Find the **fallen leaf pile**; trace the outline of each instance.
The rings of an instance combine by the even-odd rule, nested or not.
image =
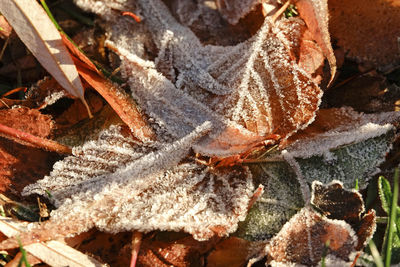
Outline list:
[[[29,199],[39,196],[55,206],[48,221],[25,226],[8,219],[0,220],[0,229],[8,238],[0,242],[0,249],[17,248],[20,240],[36,261],[54,265],[82,266],[67,251],[86,262],[91,260],[72,248],[52,240],[64,238],[67,244],[81,244],[80,249],[96,258],[90,264],[97,267],[105,257],[114,264],[126,264],[132,251],[132,263],[144,266],[241,266],[262,261],[273,266],[296,264],[315,266],[325,261],[328,266],[354,265],[376,229],[376,211],[365,209],[361,194],[351,189],[356,184],[364,190],[393,145],[399,115],[390,108],[394,101],[382,108],[372,109],[376,113],[366,114],[342,105],[354,100],[323,100],[324,90],[334,91],[337,68],[331,38],[352,58],[377,65],[399,62],[392,45],[378,55],[362,45],[369,31],[367,26],[357,31],[341,24],[354,19],[362,25],[366,22],[342,12],[358,13],[358,3],[346,10],[340,1],[301,0],[280,4],[276,1],[236,0],[74,0],[78,7],[98,15],[97,20],[106,32],[105,46],[111,63],[120,73],[123,84],[112,82],[114,71],[108,78],[63,32],[59,33],[40,6],[35,7],[41,15],[29,14],[24,6],[29,0],[13,0],[9,7],[0,0],[0,10],[23,41],[54,78],[45,78],[29,89],[26,100],[17,101],[0,97],[0,191]],[[111,234],[93,234],[93,238],[113,243],[125,233],[132,233],[134,240],[141,239],[141,245],[119,244],[120,251],[113,256],[93,244],[85,235],[93,233],[92,228]],[[36,16],[47,17],[51,34],[35,30],[35,22],[24,24],[20,21],[33,21]],[[66,252],[56,262],[39,253],[35,245]],[[160,238],[160,231],[181,232],[187,234],[178,238]],[[298,16],[286,18],[283,14],[288,7],[295,8]],[[384,13],[390,1],[378,1]],[[359,8],[367,21],[370,10]],[[56,163],[55,153],[65,157]],[[372,92],[377,98],[382,93],[377,89]],[[33,38],[43,47],[35,47]],[[29,166],[15,169],[23,163]],[[46,206],[37,199],[42,209]],[[391,37],[397,34],[387,30]],[[9,108],[17,103],[23,106]]]

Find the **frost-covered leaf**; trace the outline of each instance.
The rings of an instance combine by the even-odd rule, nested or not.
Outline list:
[[[231,25],[223,18],[218,10],[215,2],[206,0],[171,0],[168,5],[174,17],[183,25],[188,27],[193,31],[203,44],[220,45],[224,46],[237,44],[249,38],[251,34],[258,30],[265,18],[260,13],[250,17],[245,21],[236,25]]]
[[[134,96],[146,113],[176,138],[186,135],[197,126],[207,120],[212,122],[213,128],[208,137],[204,138],[194,147],[195,151],[207,155],[226,156],[243,152],[263,140],[268,140],[271,134],[278,134],[283,140],[312,121],[319,104],[322,92],[307,73],[299,67],[291,57],[292,40],[300,34],[300,20],[295,19],[289,23],[280,22],[273,25],[267,18],[257,33],[246,41],[235,46],[204,46],[190,29],[178,23],[164,4],[159,0],[146,1],[136,1],[137,10],[141,15],[146,29],[150,34],[158,50],[154,63],[143,59],[140,51],[129,45],[127,41],[132,35],[133,28],[138,26],[126,21],[120,21],[108,44],[121,55],[123,72],[129,81]],[[77,1],[77,3],[96,12],[94,4],[89,1]],[[156,68],[162,63],[162,75]]]
[[[276,267],[279,263],[288,264],[301,264],[311,266],[317,265],[321,260],[324,255],[327,266],[345,266],[354,260],[356,250],[355,249],[358,240],[356,234],[349,224],[343,221],[329,219],[319,214],[310,208],[306,207],[290,219],[290,221],[284,225],[280,232],[273,238],[266,248],[271,265]]]
[[[333,180],[338,180],[342,182],[346,188],[353,188],[357,178],[359,183],[360,188],[365,188],[370,177],[379,171],[378,166],[384,159],[385,154],[391,147],[394,135],[394,128],[391,124],[399,119],[399,114],[395,112],[391,112],[378,114],[368,114],[358,113],[349,108],[335,109],[321,110],[317,116],[316,121],[307,129],[292,138],[295,142],[288,147],[285,157],[294,159],[298,164],[303,177],[310,183],[315,180],[321,181],[323,183],[328,183]]]
[[[236,234],[240,237],[250,240],[263,240],[268,239],[277,233],[286,222],[304,206],[304,202],[301,193],[299,185],[295,175],[287,164],[271,163],[265,164],[249,165],[253,174],[254,184],[264,184],[264,193],[253,206],[250,210],[245,221],[241,223]]]
[[[362,250],[369,241],[373,234],[376,226],[375,217],[375,212],[371,211],[364,215],[364,205],[361,196],[358,192],[344,189],[340,182],[334,181],[326,185],[316,182],[312,183],[312,204],[318,211],[311,208],[311,206],[307,206],[300,211],[287,222],[275,237],[268,241],[265,248],[264,253],[258,256],[259,260],[263,255],[267,255],[267,262],[273,266],[281,264],[290,264],[317,265],[324,256],[327,266],[340,266],[347,265],[355,259],[356,253]],[[335,211],[345,211],[342,213]]]
[[[171,144],[163,144],[155,142],[143,144],[130,137],[125,137],[118,127],[114,127],[100,135],[99,139],[74,149],[74,155],[56,163],[51,174],[38,182],[25,188],[25,194],[37,193],[45,195],[50,191],[52,200],[58,209],[52,212],[50,222],[45,228],[61,225],[67,226],[77,232],[82,232],[94,227],[110,232],[137,230],[144,232],[159,230],[185,231],[192,234],[196,239],[202,240],[210,238],[215,234],[222,236],[236,230],[238,221],[243,220],[246,215],[253,188],[250,171],[246,168],[237,168],[226,170],[212,170],[191,160],[180,162],[186,157],[193,142],[209,130],[211,124],[207,123],[191,134]]]
[[[320,110],[314,123],[309,126],[304,132],[300,132],[292,138],[298,141],[289,145],[286,151],[273,155],[265,159],[264,163],[251,164],[254,182],[263,184],[265,192],[249,212],[249,215],[239,228],[238,235],[251,240],[258,240],[268,238],[275,234],[289,218],[295,214],[303,205],[312,199],[307,182],[310,186],[315,180],[326,184],[336,179],[342,182],[345,188],[354,188],[357,179],[361,188],[365,187],[370,177],[378,171],[378,166],[384,158],[386,152],[390,149],[394,134],[392,125],[386,123],[395,121],[398,113],[384,113],[378,116],[362,114],[347,108],[338,109]]]

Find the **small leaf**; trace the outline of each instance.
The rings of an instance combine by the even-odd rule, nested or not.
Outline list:
[[[309,206],[305,207],[290,219],[282,228],[277,235],[267,242],[264,250],[269,264],[273,265],[286,264],[301,264],[309,266],[314,266],[322,260],[329,266],[342,266],[345,262],[349,263],[353,261],[355,255],[365,247],[375,231],[376,225],[376,219],[375,212],[371,210],[361,218],[361,214],[364,210],[364,205],[361,196],[358,192],[344,189],[340,182],[334,181],[329,184],[325,185],[315,181],[312,186],[312,203],[322,214],[326,214],[326,216],[320,214]]]
[[[0,11],[7,19],[19,37],[42,65],[60,84],[66,90],[72,95],[78,97],[85,103],[84,96],[84,91],[75,66],[66,48],[63,44],[60,34],[50,19],[40,5],[34,0],[0,0]]]
[[[357,237],[353,229],[347,223],[337,220],[331,220],[326,218],[309,208],[304,208],[299,213],[292,217],[290,221],[284,225],[280,232],[267,244],[266,249],[268,256],[268,260],[276,263],[295,264],[301,264],[309,266],[318,264],[321,260],[322,256],[325,252],[327,256],[325,260],[334,266],[344,266],[353,261],[353,256],[355,251],[355,247],[357,243]],[[325,246],[329,241],[329,247]]]

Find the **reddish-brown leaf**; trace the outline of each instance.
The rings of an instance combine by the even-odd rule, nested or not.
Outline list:
[[[154,134],[152,130],[144,119],[142,114],[138,111],[137,107],[132,98],[131,98],[126,94],[116,85],[105,79],[96,72],[89,69],[80,61],[73,57],[76,66],[81,77],[93,87],[110,105],[125,123],[129,126],[135,137],[141,140],[154,139]]]
[[[16,192],[20,192],[23,187],[35,181],[45,175],[49,172],[53,163],[59,157],[54,154],[33,147],[22,145],[1,137],[0,140],[0,192],[4,192],[10,190]],[[40,114],[37,110],[33,110],[26,108],[19,108],[15,109],[8,109],[0,110],[0,127],[2,135],[9,134],[14,134],[11,138],[20,143],[30,143],[33,139],[23,139],[26,137],[32,137],[40,143],[33,145],[42,147],[42,140],[52,142],[44,137],[49,136],[53,124],[51,120],[48,116]],[[3,130],[9,130],[12,132],[6,132]],[[10,135],[6,136],[10,139]]]
[[[23,108],[15,108],[13,109],[8,109],[0,110],[0,124],[40,137],[47,137],[50,135],[53,123],[50,117],[42,114],[38,111],[33,109]]]

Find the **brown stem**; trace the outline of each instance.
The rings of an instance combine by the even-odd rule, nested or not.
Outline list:
[[[25,145],[29,145],[53,152],[56,152],[60,154],[71,154],[72,152],[71,148],[67,146],[58,143],[54,141],[36,136],[4,125],[0,123],[0,135],[6,138],[14,141],[21,144]]]

